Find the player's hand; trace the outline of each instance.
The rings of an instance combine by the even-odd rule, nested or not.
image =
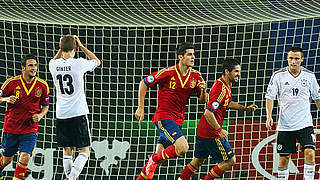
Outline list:
[[[85,47],[83,45],[78,37],[79,36],[74,35],[74,39],[75,39],[77,43],[79,48]]]
[[[199,86],[202,90],[203,91],[205,92],[206,88],[206,84],[205,81],[201,81],[203,82],[198,82],[197,86]]]
[[[143,121],[144,117],[144,108],[141,108],[139,106],[135,113],[135,116],[138,121],[139,119],[139,127],[141,127],[141,122]]]
[[[266,125],[266,127],[269,131],[271,129],[273,124],[273,120],[272,117],[268,117],[270,118],[267,118]]]
[[[35,122],[39,122],[41,120],[43,116],[40,114],[34,114],[32,117],[33,121]]]
[[[228,136],[228,131],[227,131],[223,129],[222,129],[219,133],[220,138],[224,138]]]
[[[247,106],[245,110],[248,112],[252,112],[255,111],[256,108],[258,108],[258,106],[254,104],[249,105],[251,106]]]
[[[4,100],[8,103],[14,104],[15,103],[18,98],[19,100],[19,98],[15,96],[12,96],[8,97]]]

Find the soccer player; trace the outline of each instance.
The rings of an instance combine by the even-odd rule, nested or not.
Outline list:
[[[10,163],[13,161],[14,155],[19,150],[19,161],[16,167],[13,180],[21,180],[25,176],[30,158],[35,147],[37,139],[38,123],[47,113],[49,108],[49,88],[46,82],[36,76],[38,64],[35,56],[31,54],[23,55],[21,62],[22,74],[11,78],[7,79],[0,89],[0,103],[7,102],[8,104],[4,122],[2,145],[2,153],[0,156],[0,172]],[[0,179],[4,179],[2,173],[0,173]]]
[[[320,91],[315,74],[300,65],[304,59],[304,55],[302,49],[299,47],[292,47],[287,53],[288,67],[283,68],[275,72],[272,76],[269,83],[265,97],[266,99],[266,110],[267,118],[266,125],[267,129],[271,129],[272,124],[273,124],[272,113],[274,101],[277,97],[280,109],[279,114],[279,118],[277,128],[277,152],[279,153],[280,157],[278,169],[278,179],[288,179],[289,173],[288,164],[292,153],[296,153],[296,140],[298,140],[301,146],[301,149],[304,153],[304,180],[313,180],[315,172],[315,143],[316,139],[315,137],[312,118],[310,110],[310,97],[314,100],[319,110],[320,108]]]
[[[203,179],[204,180],[210,180],[221,176],[235,164],[236,159],[232,148],[226,137],[228,136],[228,132],[222,128],[224,118],[227,108],[248,111],[253,111],[258,107],[254,104],[246,107],[233,101],[231,95],[231,84],[238,81],[239,79],[241,67],[240,66],[240,62],[234,59],[228,58],[223,63],[223,75],[214,82],[209,94],[209,101],[197,127],[197,132],[195,149],[194,158],[185,168],[179,178],[179,180],[189,180],[196,171],[210,155],[217,163]]]
[[[54,58],[49,62],[49,69],[53,79],[54,84],[56,88],[56,130],[58,146],[63,148],[63,162],[64,172],[67,178],[65,179],[76,180],[86,163],[90,154],[91,139],[87,114],[89,114],[89,111],[84,90],[84,74],[88,71],[92,71],[101,64],[100,60],[89,50],[82,44],[77,36],[71,35],[64,35],[60,40],[60,49]],[[77,45],[85,53],[89,60],[82,58],[74,58]],[[77,148],[79,153],[74,162],[72,158],[75,146]]]
[[[182,133],[181,129],[185,116],[184,116],[186,105],[190,96],[194,94],[199,97],[200,102],[205,102],[207,98],[206,85],[200,73],[192,68],[194,65],[195,57],[193,44],[186,42],[188,43],[182,43],[177,49],[177,54],[179,61],[179,63],[173,66],[165,68],[157,72],[154,72],[140,82],[138,102],[139,106],[136,111],[135,116],[139,121],[139,126],[144,118],[144,101],[146,92],[149,87],[153,87],[157,84],[159,85],[158,100],[158,107],[153,117],[152,121],[159,131],[160,135],[157,141],[156,153],[152,154],[148,161],[145,165],[137,179],[152,179],[155,171],[162,161],[166,159],[175,158],[187,152],[189,147],[186,139]]]

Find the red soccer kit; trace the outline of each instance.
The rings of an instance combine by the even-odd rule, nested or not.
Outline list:
[[[32,118],[33,114],[39,113],[40,105],[45,106],[49,106],[49,87],[45,81],[37,77],[35,77],[31,83],[27,83],[21,75],[7,79],[6,82],[2,85],[0,95],[2,97],[16,96],[18,98],[14,104],[8,103],[7,110],[5,114],[4,132],[14,134],[26,134],[32,132],[37,133],[38,129],[38,123],[33,122]]]
[[[215,81],[210,91],[209,96],[209,101],[207,104],[206,109],[209,110],[214,113],[214,115],[219,125],[222,127],[225,114],[226,110],[228,107],[229,103],[232,99],[231,94],[231,85],[228,86],[225,82],[222,77]],[[206,118],[203,114],[200,120],[199,124],[197,128],[197,135],[203,138],[220,138],[220,137],[218,133],[208,122]]]
[[[187,72],[185,76],[181,75],[178,64],[177,65],[165,68],[157,72],[154,72],[144,79],[145,84],[149,87],[152,87],[157,84],[159,85],[158,98],[158,107],[153,117],[152,122],[154,123],[158,121],[170,119],[177,123],[181,127],[186,116],[184,116],[186,105],[191,95],[194,94],[199,97],[201,93],[201,88],[196,85],[200,82],[204,81],[199,72],[195,70],[190,67]]]

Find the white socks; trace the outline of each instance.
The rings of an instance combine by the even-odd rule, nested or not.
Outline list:
[[[288,167],[283,167],[285,168],[278,168],[278,179],[281,180],[288,180],[289,175],[289,171]]]
[[[63,155],[63,162],[64,172],[67,178],[68,178],[72,168],[73,162],[72,156]]]
[[[312,163],[305,162],[304,165],[304,180],[314,180],[315,170],[315,166],[316,166],[314,162]]]
[[[88,155],[85,153],[79,153],[79,154],[75,160],[72,166],[71,173],[69,175],[69,180],[76,180],[80,174],[88,159]]]

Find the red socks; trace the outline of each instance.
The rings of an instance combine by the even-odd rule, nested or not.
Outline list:
[[[215,174],[219,175],[217,177],[221,177],[224,173],[224,171],[219,168],[217,164],[216,166],[213,167],[210,171],[203,179],[204,180],[212,180],[216,177],[215,175]]]
[[[173,145],[171,145],[169,146],[165,149],[157,154],[154,154],[152,158],[154,162],[155,161],[157,163],[161,162],[162,160],[174,158],[178,157],[177,153],[176,155],[175,146]]]
[[[179,178],[179,180],[190,180],[190,179],[197,170],[197,168],[195,168],[190,162],[184,169]]]
[[[20,179],[22,180],[26,173],[27,169],[27,164],[26,164],[19,162],[16,167],[14,175],[14,179]]]

